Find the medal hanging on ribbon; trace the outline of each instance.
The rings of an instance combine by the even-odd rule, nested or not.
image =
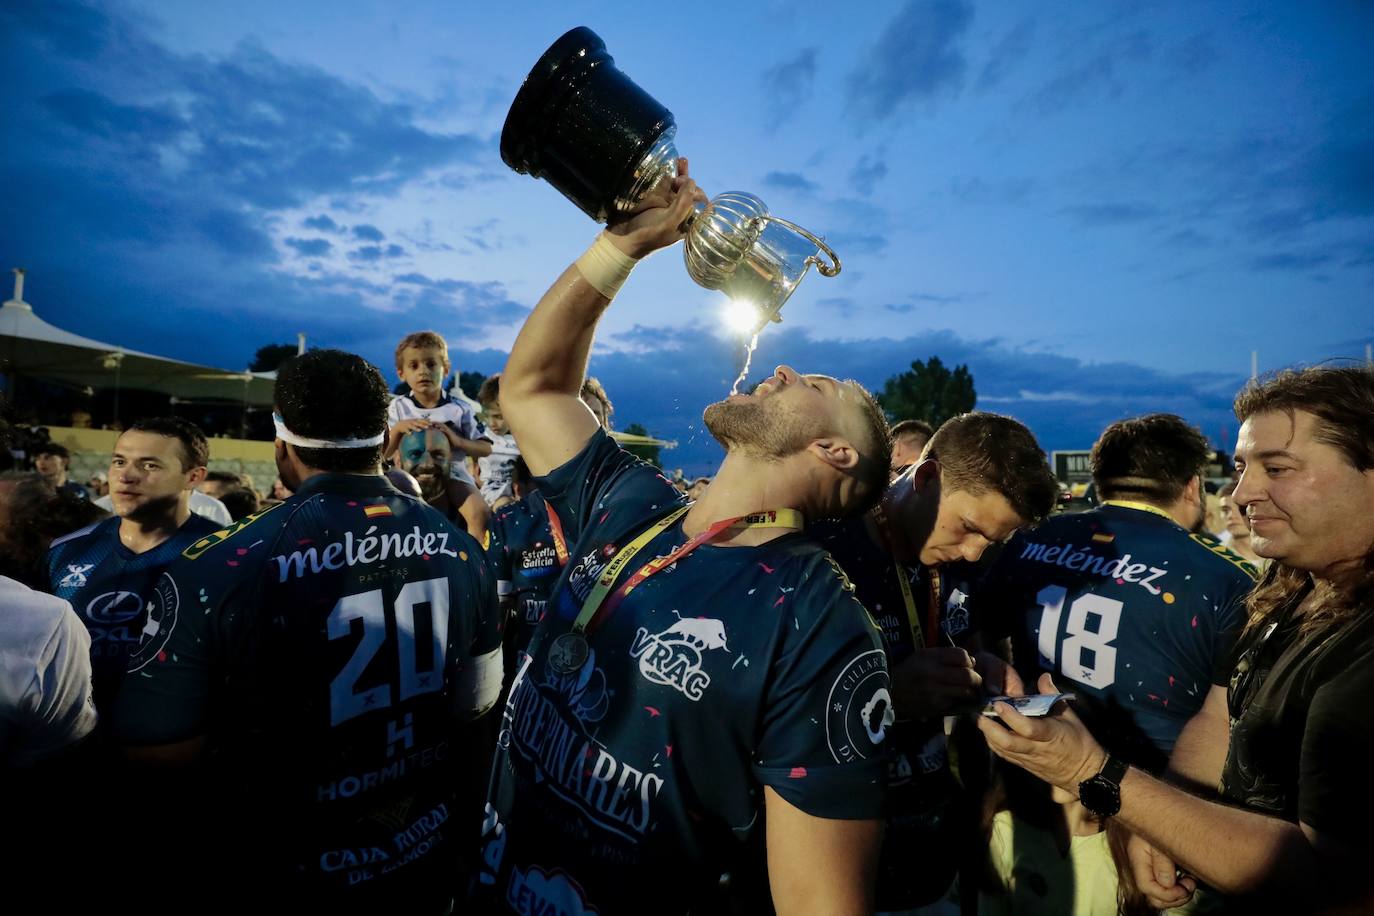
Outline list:
[[[619,576],[643,547],[679,520],[692,507],[684,506],[655,523],[623,547],[606,567],[589,593],[570,631],[557,637],[549,648],[548,667],[558,674],[568,676],[579,671],[591,655],[587,635],[612,614],[629,593],[653,575],[684,558],[700,546],[729,529],[774,528],[802,529],[804,520],[800,513],[791,509],[772,510],[718,521],[668,554],[648,561],[617,589],[612,591]]]

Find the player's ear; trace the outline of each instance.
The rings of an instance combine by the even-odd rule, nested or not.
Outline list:
[[[932,480],[938,479],[942,469],[937,459],[927,459],[919,462],[912,473],[914,486],[918,490],[922,489]]]
[[[814,440],[806,449],[825,464],[839,471],[849,471],[858,465],[860,458],[859,452],[848,440],[838,437]]]

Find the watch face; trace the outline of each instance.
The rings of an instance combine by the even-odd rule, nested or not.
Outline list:
[[[1120,811],[1120,791],[1118,786],[1099,774],[1079,785],[1080,800],[1087,809],[1099,817],[1106,817],[1114,815]]]

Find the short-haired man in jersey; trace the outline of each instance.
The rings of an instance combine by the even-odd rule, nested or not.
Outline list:
[[[934,435],[934,428],[923,420],[907,419],[893,424],[891,431],[893,442],[892,456],[891,460],[894,474],[904,470],[919,460],[926,445]]]
[[[1203,435],[1176,415],[1152,414],[1112,423],[1094,445],[1088,459],[1101,505],[1086,512],[1061,514],[1014,539],[990,571],[974,602],[989,632],[1011,634],[1014,661],[1027,685],[1045,671],[1076,697],[1075,710],[1116,758],[1152,772],[1162,772],[1184,726],[1200,712],[1225,731],[1225,705],[1209,697],[1214,686],[1226,683],[1235,642],[1245,621],[1244,601],[1254,582],[1254,568],[1197,529],[1205,511],[1201,476],[1212,451]],[[1094,881],[1066,882],[1059,871],[1040,872],[1054,905],[1066,909],[1114,906],[1121,895],[1113,870],[1104,814],[1068,795],[1007,774],[1010,810],[996,815],[992,858],[1012,907],[1037,898],[1026,873],[1032,861],[1050,869],[1045,859],[1029,855],[1013,878],[1012,847],[1026,850],[1062,828],[1072,837],[1074,861],[1099,863]]]
[[[494,513],[489,530],[491,535],[487,553],[495,578],[506,626],[507,671],[513,671],[512,663],[528,646],[536,626],[544,615],[549,595],[570,555],[561,523],[555,523],[556,513],[551,515],[548,502],[532,480],[527,463],[517,458],[511,480],[516,500]],[[610,402],[599,382],[593,377],[588,377],[583,384],[580,396],[596,418],[602,429],[609,430]]]
[[[1272,561],[1247,601],[1248,618],[1228,687],[1213,686],[1203,711],[1181,733],[1170,762],[1171,774],[1189,786],[1174,786],[1133,766],[1121,773],[1071,710],[1033,721],[999,705],[1003,726],[987,719],[979,724],[996,752],[1054,786],[1111,807],[1114,819],[1133,834],[1129,845],[1135,878],[1155,908],[1178,906],[1202,883],[1232,897],[1229,913],[1368,913],[1374,910],[1374,878],[1369,867],[1374,795],[1365,790],[1374,725],[1366,700],[1374,691],[1374,546],[1374,368],[1359,366],[1313,366],[1249,384],[1235,399],[1234,411],[1241,424],[1235,452],[1239,481],[1234,497],[1245,508],[1258,554]],[[1206,709],[1216,703],[1221,715],[1209,720]],[[1052,692],[1056,685],[1046,676],[1040,688]]]
[[[975,605],[986,610],[985,626],[1011,635],[1015,664],[1028,685],[1042,672],[1053,672],[1058,683],[1078,695],[1077,710],[1115,752],[1150,770],[1162,770],[1183,725],[1200,710],[1211,686],[1227,681],[1231,650],[1244,622],[1244,600],[1255,580],[1254,568],[1204,534],[1192,534],[1204,512],[1201,477],[1212,450],[1201,433],[1174,414],[1152,414],[1112,423],[1094,445],[1088,459],[1101,505],[1087,512],[1061,514],[1013,540],[989,574]]]
[[[819,527],[817,535],[854,584],[858,598],[878,621],[892,674],[896,724],[889,736],[894,753],[888,776],[890,800],[877,888],[877,908],[883,911],[906,910],[935,902],[950,888],[958,868],[963,835],[958,788],[950,769],[942,717],[964,710],[985,690],[997,694],[1021,690],[1019,680],[1006,683],[1007,665],[983,649],[971,626],[967,604],[974,565],[991,545],[1006,541],[1018,528],[1041,521],[1052,508],[1058,488],[1045,456],[1029,429],[1010,417],[976,411],[950,419],[933,436],[920,463],[911,466],[887,488],[877,509],[865,516]]]
[[[863,512],[887,484],[890,447],[882,411],[858,385],[781,367],[752,394],[735,396],[706,408],[705,423],[727,451],[707,495],[689,508],[666,477],[616,446],[578,396],[597,321],[639,258],[681,240],[684,221],[704,196],[683,173],[639,212],[611,228],[553,284],[525,323],[503,374],[501,404],[527,462],[563,524],[572,555],[511,689],[503,717],[484,837],[482,880],[501,912],[711,913],[720,879],[749,837],[766,826],[769,869],[777,912],[866,912],[880,837],[885,768],[884,739],[892,719],[889,681],[877,629],[828,555],[800,530],[809,520]]]
[[[122,738],[136,759],[169,763],[196,757],[209,745],[219,817],[212,832],[231,841],[215,853],[225,893],[350,911],[447,912],[459,879],[454,867],[480,803],[464,797],[482,752],[468,723],[495,702],[500,686],[500,636],[492,583],[477,543],[424,502],[395,490],[379,470],[389,396],[380,372],[357,355],[321,349],[292,359],[280,368],[275,388],[276,460],[291,498],[194,543],[157,583],[147,624],[120,707]],[[186,817],[214,817],[191,809]]]
[[[96,704],[107,718],[147,619],[147,610],[156,581],[184,549],[220,526],[192,512],[188,501],[205,474],[209,443],[197,426],[179,418],[152,418],[132,424],[116,441],[109,468],[110,498],[116,515],[53,541],[46,556],[49,591],[69,602],[90,631]]]

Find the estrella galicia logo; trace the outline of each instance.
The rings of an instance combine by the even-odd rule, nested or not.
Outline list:
[[[177,622],[179,611],[179,593],[175,582],[168,573],[163,573],[155,585],[152,597],[148,603],[148,615],[141,633],[140,643],[130,659],[128,671],[132,673],[140,670],[158,657],[165,647]]]
[[[827,741],[836,763],[850,762],[880,753],[887,729],[895,720],[890,691],[890,682],[883,649],[874,649],[860,654],[847,665],[832,685],[827,702],[826,715]]]
[[[121,623],[137,618],[143,610],[143,600],[138,594],[128,591],[110,591],[102,594],[94,598],[86,605],[85,617],[93,623],[104,625]]]

